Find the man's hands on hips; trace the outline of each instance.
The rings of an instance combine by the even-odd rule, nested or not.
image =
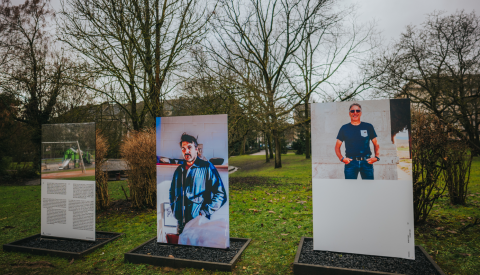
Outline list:
[[[374,157],[367,159],[367,162],[370,164],[372,164],[378,161],[379,160],[375,157]]]
[[[350,158],[344,157],[346,158],[343,158],[342,162],[346,163],[344,164],[348,164],[353,160]]]

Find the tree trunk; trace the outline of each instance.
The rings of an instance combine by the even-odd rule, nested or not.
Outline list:
[[[154,100],[155,116],[159,117],[163,116],[163,106],[162,102],[160,98],[160,90],[163,83],[160,79],[160,29],[161,25],[159,22],[160,18],[159,11],[159,0],[155,0],[155,16],[156,14],[155,23],[156,21],[155,28],[155,73],[154,96]]]
[[[311,148],[310,129],[311,121],[307,121],[309,122],[305,123],[305,151],[306,159],[310,159],[311,158],[310,154]],[[310,116],[309,111],[308,100],[309,102],[308,97],[305,100],[305,119],[308,119]]]
[[[274,131],[275,147],[275,168],[280,168],[282,167],[281,160],[281,145],[278,133],[275,131]]]
[[[267,138],[268,144],[269,156],[270,154],[269,158],[272,159],[274,158],[272,144],[272,135],[269,133],[267,133]]]
[[[240,153],[238,154],[243,155],[245,154],[245,146],[247,138],[246,135],[243,137],[242,144],[240,149]]]
[[[40,125],[36,125],[32,128],[34,128],[31,140],[34,145],[35,150],[34,148],[32,163],[32,167],[34,171],[40,173],[41,171],[41,154],[42,134],[42,124],[38,124]]]
[[[263,137],[264,136],[263,140],[265,153],[266,161],[267,163],[270,162],[270,159],[268,155],[267,139],[267,136],[265,132],[264,133]]]

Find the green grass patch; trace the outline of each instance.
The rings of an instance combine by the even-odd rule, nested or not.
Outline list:
[[[232,177],[246,177],[250,176],[263,177],[272,177],[301,178],[306,177],[311,178],[311,160],[306,160],[304,155],[297,155],[290,153],[286,155],[282,155],[282,164],[283,168],[279,169],[274,169],[274,159],[271,159],[269,163],[265,163],[265,156],[261,155],[251,156],[247,155],[234,157],[229,159],[229,165],[241,168],[236,172],[230,175]]]
[[[229,164],[241,168],[230,176],[230,237],[253,238],[252,243],[245,251],[233,274],[291,274],[294,257],[301,236],[313,236],[312,218],[311,163],[303,155],[282,155],[283,169],[273,169],[274,161],[265,164],[265,156],[237,156],[229,159]],[[47,256],[37,256],[20,253],[10,253],[0,252],[0,269],[2,273],[19,274],[31,273],[42,274],[223,274],[227,273],[204,271],[193,269],[175,269],[123,263],[123,254],[156,235],[156,210],[131,210],[126,203],[122,187],[128,192],[127,181],[109,181],[109,190],[113,203],[112,208],[107,211],[97,211],[97,230],[127,233],[123,237],[94,252],[82,260],[77,260],[72,263],[68,260]],[[480,196],[480,159],[476,158],[472,170],[472,176],[469,191],[475,196],[469,196],[467,206],[451,206],[448,202],[448,198],[444,197],[437,203],[427,224],[416,228],[416,243],[423,246],[447,274],[480,274],[480,226],[472,226],[462,230],[480,216],[479,208]],[[40,186],[1,186],[0,231],[0,243],[8,243],[40,232]],[[51,263],[55,267],[32,267],[26,265],[45,261]]]

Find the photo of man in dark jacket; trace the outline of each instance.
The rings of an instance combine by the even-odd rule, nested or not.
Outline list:
[[[349,109],[349,114],[351,122],[342,126],[339,131],[335,147],[335,152],[340,161],[345,164],[344,172],[345,174],[345,179],[357,179],[359,173],[360,173],[362,180],[374,180],[374,171],[373,164],[381,159],[379,157],[380,151],[380,147],[377,140],[377,135],[372,124],[360,121],[362,110],[361,105],[357,103],[353,103]],[[340,149],[342,144],[345,142],[345,158],[341,153]],[[374,149],[374,153],[373,155],[370,149],[370,141],[372,142]]]
[[[204,216],[209,219],[212,214],[223,206],[227,200],[227,194],[223,183],[217,170],[213,164],[198,157],[198,143],[196,138],[183,132],[180,142],[180,145],[184,159],[175,171],[172,180],[170,190],[170,204],[178,223],[178,234],[182,233],[186,224],[193,219],[200,215]]]

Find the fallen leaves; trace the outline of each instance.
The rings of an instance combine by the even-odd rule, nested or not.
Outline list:
[[[438,227],[434,229],[438,231],[442,231],[446,228],[442,227]]]
[[[452,234],[457,234],[457,232],[453,230],[448,230],[446,231]]]
[[[272,211],[268,211],[268,213],[274,214],[276,212]]]

